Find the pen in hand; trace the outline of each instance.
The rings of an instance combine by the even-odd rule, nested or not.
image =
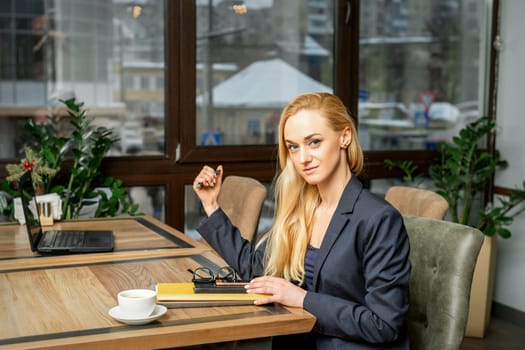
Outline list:
[[[203,187],[203,183],[201,182],[200,181],[197,185],[197,188],[200,189]],[[218,170],[215,170],[215,174],[218,175],[220,174],[220,170],[216,169]]]

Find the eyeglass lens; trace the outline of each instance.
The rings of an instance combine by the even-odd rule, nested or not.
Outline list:
[[[206,267],[200,267],[195,270],[195,271],[193,275],[193,281],[196,282],[210,282],[215,280],[215,276],[212,270]]]
[[[221,279],[231,282],[235,282],[236,280],[236,274],[234,270],[230,267],[228,266],[224,266],[226,267],[221,267],[218,271],[217,276],[220,280]]]

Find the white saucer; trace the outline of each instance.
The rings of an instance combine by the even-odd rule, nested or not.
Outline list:
[[[110,316],[119,321],[125,323],[129,325],[143,325],[151,322],[159,318],[164,315],[167,311],[166,307],[162,305],[156,305],[154,311],[149,316],[145,318],[133,319],[126,317],[121,314],[119,306],[112,307],[108,312]]]

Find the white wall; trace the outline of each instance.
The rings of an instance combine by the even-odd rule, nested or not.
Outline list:
[[[509,163],[509,167],[497,174],[496,185],[511,188],[520,187],[525,179],[525,50],[525,23],[522,18],[525,13],[525,0],[503,0],[501,4],[501,25],[500,32],[503,44],[503,48],[500,54],[497,105],[497,119],[499,128],[496,141],[496,146]],[[509,240],[500,239],[498,243],[496,277],[494,297],[494,301],[521,311],[525,311],[525,257],[525,212],[514,221],[511,228],[512,236]]]

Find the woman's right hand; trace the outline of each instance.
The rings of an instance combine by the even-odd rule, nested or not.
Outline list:
[[[217,200],[222,185],[223,169],[222,165],[220,165],[215,169],[209,166],[204,166],[194,180],[193,185],[194,192],[196,193],[200,200],[207,215],[210,215],[219,208]]]

